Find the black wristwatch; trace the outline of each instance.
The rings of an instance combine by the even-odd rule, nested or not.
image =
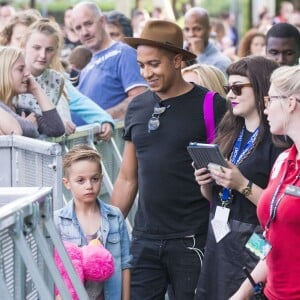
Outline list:
[[[246,197],[247,197],[251,194],[252,190],[252,185],[253,185],[252,181],[249,180],[249,181],[246,187],[243,189],[241,193]]]

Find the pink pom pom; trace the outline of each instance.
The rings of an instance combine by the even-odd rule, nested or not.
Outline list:
[[[110,252],[101,245],[88,245],[82,247],[82,254],[83,268],[85,279],[91,281],[97,281],[102,282],[106,280],[112,276],[114,272],[114,265],[113,258]]]
[[[68,242],[64,242],[64,245],[68,254],[77,273],[81,281],[83,282],[84,278],[82,263],[82,255],[81,248],[74,244]],[[74,300],[79,300],[79,299],[75,290],[72,284],[68,274],[56,250],[55,249],[54,255],[55,261],[58,268],[64,280],[71,295]],[[56,287],[55,289],[55,294],[58,295],[59,293],[58,289]]]

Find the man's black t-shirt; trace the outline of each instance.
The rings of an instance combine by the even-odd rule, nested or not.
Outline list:
[[[161,239],[178,238],[193,234],[206,234],[209,211],[209,202],[202,197],[199,186],[194,179],[194,172],[191,159],[187,151],[187,145],[191,142],[206,142],[206,134],[203,113],[203,102],[207,89],[195,85],[188,93],[172,98],[161,101],[161,105],[166,106],[166,111],[159,116],[160,127],[156,130],[148,132],[148,122],[152,115],[154,107],[159,101],[158,97],[149,90],[135,98],[129,105],[125,121],[124,139],[133,143],[136,149],[136,154],[138,162],[138,178],[139,198],[133,233],[148,238],[157,238]],[[227,109],[226,100],[216,93],[214,100],[215,121],[218,123]]]

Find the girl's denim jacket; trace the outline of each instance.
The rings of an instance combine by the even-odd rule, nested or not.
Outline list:
[[[101,211],[101,232],[102,242],[106,249],[113,255],[115,272],[111,278],[104,282],[104,296],[105,300],[120,300],[122,297],[122,270],[130,268],[130,262],[131,258],[130,251],[130,241],[125,221],[119,208],[109,205],[98,199],[97,201]],[[54,222],[63,241],[71,242],[80,246],[86,245],[87,243],[86,239],[82,231],[75,212],[73,199],[67,203],[66,206],[54,212]]]

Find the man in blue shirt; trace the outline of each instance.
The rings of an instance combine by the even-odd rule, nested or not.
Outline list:
[[[84,1],[76,5],[72,12],[72,24],[82,44],[92,51],[93,56],[89,64],[82,70],[78,87],[81,92],[89,97],[109,113],[115,119],[123,119],[128,105],[132,98],[145,90],[146,84],[140,74],[136,59],[136,51],[124,43],[113,41],[105,29],[105,17],[95,3]]]

